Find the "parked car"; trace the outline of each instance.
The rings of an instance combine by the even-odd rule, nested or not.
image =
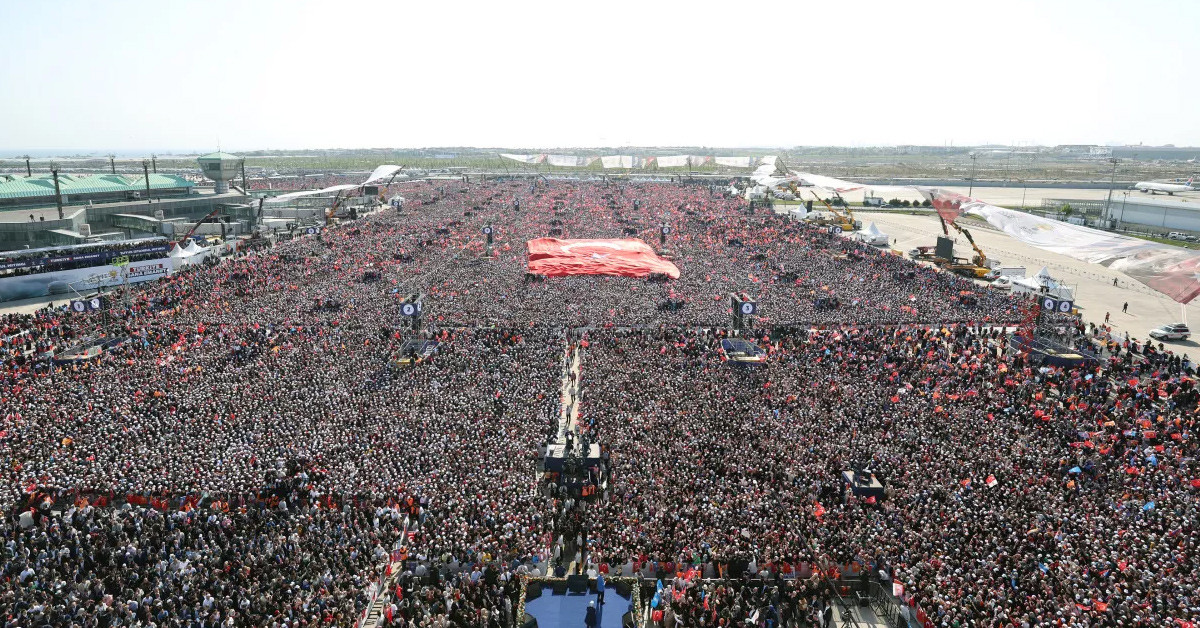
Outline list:
[[[990,288],[1003,291],[1008,291],[1012,289],[1012,278],[1005,276],[1000,276],[993,281],[989,286]]]
[[[1186,324],[1166,324],[1149,332],[1150,337],[1157,340],[1187,340],[1190,335],[1190,330]]]
[[[1188,236],[1181,232],[1169,232],[1167,238],[1175,240],[1187,240]]]

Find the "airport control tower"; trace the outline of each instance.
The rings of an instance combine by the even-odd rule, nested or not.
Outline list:
[[[222,194],[229,192],[229,181],[234,180],[240,171],[244,162],[244,158],[222,152],[216,152],[202,156],[197,159],[204,175],[215,182],[215,193]]]

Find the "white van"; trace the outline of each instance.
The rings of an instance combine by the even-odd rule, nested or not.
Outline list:
[[[1026,277],[1026,267],[1007,267],[1001,266],[992,269],[984,278],[988,280],[995,280],[1003,277],[1011,279]]]

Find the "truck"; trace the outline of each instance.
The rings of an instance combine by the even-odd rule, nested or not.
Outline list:
[[[1004,277],[1011,279],[1018,278],[1022,278],[1026,276],[1026,267],[1012,267],[1000,266],[994,268],[986,275],[985,279],[994,280]]]
[[[931,261],[936,258],[935,250],[935,246],[929,245],[931,246],[919,246],[909,251],[909,256],[914,260],[920,260]]]

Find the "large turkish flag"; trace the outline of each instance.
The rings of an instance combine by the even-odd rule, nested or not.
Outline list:
[[[580,239],[562,240],[550,238],[541,238],[527,241],[529,272],[550,277],[573,275],[612,275],[642,278],[654,273],[660,273],[677,280],[680,275],[679,268],[669,261],[659,257],[649,245],[637,239]]]

